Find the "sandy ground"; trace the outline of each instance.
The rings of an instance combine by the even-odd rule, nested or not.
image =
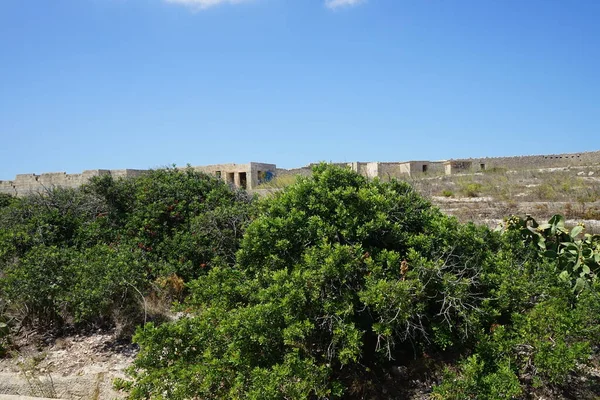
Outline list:
[[[124,377],[124,369],[132,363],[136,353],[135,346],[118,340],[111,333],[98,333],[88,336],[76,336],[56,339],[46,343],[42,340],[30,340],[33,344],[23,345],[12,357],[0,360],[0,394],[44,397],[66,399],[108,399],[123,398],[125,394],[114,391],[111,382],[117,377]]]

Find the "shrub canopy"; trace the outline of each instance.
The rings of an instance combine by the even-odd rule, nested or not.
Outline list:
[[[242,240],[235,267],[216,266],[205,277],[191,283],[191,295],[187,303],[188,316],[173,324],[146,327],[135,336],[142,349],[136,362],[134,399],[162,393],[169,398],[305,398],[311,395],[322,397],[339,395],[366,371],[384,367],[429,349],[443,349],[468,343],[484,322],[481,276],[491,262],[492,254],[500,248],[499,236],[484,228],[458,224],[455,219],[444,216],[405,183],[371,181],[348,170],[321,165],[314,169],[312,177],[301,179],[282,193],[262,203],[259,214],[248,227]]]

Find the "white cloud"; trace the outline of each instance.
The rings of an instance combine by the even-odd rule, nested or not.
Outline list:
[[[164,0],[168,3],[179,4],[187,6],[198,9],[207,9],[207,8],[223,4],[237,4],[251,1],[253,0]]]
[[[335,9],[343,7],[354,6],[359,4],[365,1],[366,0],[325,0],[325,6],[331,9]]]

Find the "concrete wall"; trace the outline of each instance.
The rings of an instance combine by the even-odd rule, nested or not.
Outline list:
[[[410,175],[412,176],[426,173],[429,174],[442,173],[444,170],[444,163],[436,161],[411,161],[406,164],[409,164]]]
[[[224,181],[237,187],[242,187],[249,190],[255,189],[259,184],[273,179],[277,174],[277,168],[275,164],[259,163],[255,162],[251,162],[246,164],[237,164],[233,163],[227,164],[221,164],[192,167],[197,171],[220,177]]]
[[[395,178],[400,178],[404,176],[408,176],[410,173],[410,167],[409,163],[383,162],[378,164],[378,177],[385,180],[389,180]]]
[[[463,172],[471,170],[472,166],[472,162],[470,161],[465,161],[451,160],[453,161],[448,161],[444,163],[444,168],[446,176],[447,175]]]
[[[429,174],[438,173],[442,173],[444,170],[443,162],[431,161],[409,161],[407,162],[392,162],[378,163],[378,176],[383,179],[400,178],[410,176],[421,175],[425,173]],[[426,167],[424,172],[424,166]]]
[[[579,153],[525,156],[457,159],[444,162],[434,161],[380,162],[356,162],[334,163],[333,165],[349,168],[369,178],[377,177],[386,179],[423,174],[423,167],[426,166],[426,172],[431,174],[444,172],[450,174],[464,171],[487,170],[495,168],[522,169],[600,165],[600,151]],[[18,174],[14,180],[8,181],[0,181],[0,193],[4,193],[19,196],[57,186],[74,188],[86,183],[92,177],[106,174],[118,178],[134,177],[142,174],[146,170],[123,169],[125,170],[87,170],[79,174],[66,174],[65,172],[36,174]],[[193,167],[196,171],[219,176],[226,182],[238,187],[244,187],[249,190],[255,189],[261,182],[270,180],[278,175],[296,174],[310,175],[312,164],[301,168],[290,170],[279,169],[273,164],[251,162],[246,164],[222,164]]]
[[[250,178],[248,189],[253,189],[262,183],[267,182],[271,180],[276,176],[277,172],[277,168],[275,164],[260,163],[254,162],[250,162]]]
[[[551,168],[556,167],[583,166],[600,165],[600,151],[595,152],[573,153],[542,155],[503,157],[473,158],[453,160],[450,162],[470,162],[472,171],[477,170],[481,170],[482,163],[486,171],[493,168],[518,169]]]
[[[18,174],[13,181],[0,181],[0,192],[17,196],[22,196],[30,193],[43,191],[50,188],[56,187],[75,188],[87,182],[92,177],[106,174],[111,175],[113,171],[107,170],[87,170],[79,174],[67,174],[63,172],[35,174]],[[141,172],[137,170],[114,170],[116,176],[132,176]]]
[[[20,174],[10,181],[0,181],[0,192],[16,196],[23,196],[30,193],[41,192],[52,187],[76,188],[89,181],[94,176],[109,175],[115,178],[128,178],[138,176],[148,171],[145,170],[123,169],[121,170],[86,170],[79,174],[68,174],[64,172],[35,174]],[[277,169],[275,164],[256,163],[252,162],[247,164],[223,164],[195,167],[194,170],[214,175],[221,171],[221,178],[225,181],[231,176],[231,184],[237,187],[244,186],[248,189],[253,189],[262,181],[272,179],[276,174]]]

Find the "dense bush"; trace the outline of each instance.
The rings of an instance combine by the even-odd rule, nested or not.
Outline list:
[[[519,267],[503,271],[500,264],[493,273],[503,281],[492,291],[489,312],[506,311],[494,325],[479,335],[471,356],[459,363],[458,368],[447,368],[444,381],[435,390],[434,399],[508,399],[543,388],[570,385],[581,386],[571,379],[573,375],[584,370],[600,341],[600,287],[596,275],[598,265],[598,236],[585,234],[581,225],[569,230],[565,228],[563,218],[555,215],[547,224],[539,224],[530,217],[524,219],[513,217],[507,219],[503,231],[503,238],[510,252],[525,260]]]
[[[60,328],[67,324],[110,326],[128,317],[132,323],[141,322],[144,298],[161,285],[153,285],[161,276],[181,280],[189,280],[205,274],[215,260],[231,263],[251,211],[251,200],[245,193],[233,190],[222,181],[187,168],[182,170],[170,168],[152,171],[135,179],[114,179],[108,175],[94,178],[89,184],[79,189],[54,188],[19,199],[3,200],[0,212],[0,293],[6,304],[6,313],[15,317],[23,324],[45,328]]]
[[[366,375],[373,371],[382,371],[427,353],[470,348],[479,332],[496,320],[497,315],[484,312],[491,301],[486,295],[487,286],[501,282],[503,277],[485,276],[499,262],[507,269],[517,263],[508,251],[502,251],[501,235],[470,225],[462,225],[440,213],[404,183],[370,181],[349,171],[322,165],[314,169],[312,178],[300,180],[281,194],[263,203],[258,217],[250,224],[242,241],[235,267],[222,266],[212,269],[207,276],[190,284],[191,294],[186,304],[188,316],[174,323],[140,329],[135,338],[142,348],[133,371],[132,398],[145,398],[159,395],[171,398],[282,398],[333,397],[360,393]],[[496,251],[505,257],[496,259]]]

